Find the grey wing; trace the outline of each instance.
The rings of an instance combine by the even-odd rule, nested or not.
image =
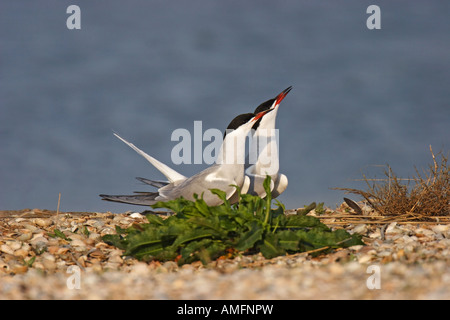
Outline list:
[[[171,183],[167,181],[153,180],[140,177],[136,177],[136,179],[148,185],[149,185],[153,186],[157,188],[161,188]]]
[[[154,199],[159,196],[158,192],[148,192],[146,193],[141,193],[137,195],[110,195],[100,194],[100,197],[102,197],[102,200],[131,204],[138,205],[145,205],[145,206],[154,204],[158,201]]]
[[[203,192],[203,198],[208,205],[217,205],[221,203],[220,199],[209,191],[211,189],[220,189],[227,193],[227,198],[230,198],[236,189],[229,184],[236,184],[236,183],[225,178],[217,177],[216,173],[218,172],[218,165],[213,165],[191,177],[176,186],[172,184],[166,186],[158,190],[160,195],[160,196],[171,199],[175,199],[181,196],[189,200],[193,200],[194,193],[201,196]]]

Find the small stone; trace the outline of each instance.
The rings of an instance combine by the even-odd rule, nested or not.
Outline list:
[[[33,225],[28,223],[24,223],[23,225],[22,223],[23,228],[24,228],[32,232],[32,233],[36,233],[40,231],[40,229]]]
[[[340,275],[344,273],[344,266],[343,268],[342,264],[332,263],[329,268],[330,272],[336,275]]]
[[[42,259],[52,261],[54,262],[56,259],[53,255],[48,252],[46,252],[42,254],[41,257]]]
[[[50,254],[52,254],[52,255],[57,253],[60,248],[59,246],[49,246],[47,249]]]
[[[43,241],[38,241],[33,244],[33,247],[39,255],[41,253],[44,252],[47,248],[47,242]]]
[[[20,235],[17,239],[20,241],[27,241],[31,239],[32,235],[32,231],[31,231],[28,229],[20,229],[19,231]]]
[[[74,248],[74,250],[78,252],[82,252],[87,250],[87,247],[84,241],[77,239],[72,241],[71,241],[70,245]]]
[[[13,250],[17,250],[21,248],[22,246],[22,244],[18,241],[7,241],[6,244]]]
[[[28,271],[28,267],[24,265],[16,264],[12,266],[11,265],[10,272],[11,272],[15,274],[22,274],[27,272]]]
[[[4,260],[0,258],[0,272],[6,272],[4,273],[8,272],[9,268],[9,265],[4,261],[2,261]]]
[[[129,215],[131,216],[129,217],[134,218],[141,219],[145,218],[144,216],[139,213],[135,212]]]
[[[172,261],[168,261],[166,262],[161,266],[167,269],[169,271],[174,271],[178,269],[178,266],[176,262]]]
[[[89,251],[88,256],[93,258],[102,260],[106,258],[105,254],[100,250],[98,249],[92,249],[94,250],[90,252]]]
[[[58,255],[62,255],[66,254],[69,250],[70,249],[66,247],[62,247],[58,249],[57,252]]]
[[[367,225],[365,224],[361,224],[357,225],[354,229],[353,227],[353,232],[356,233],[361,234],[365,234],[367,231]]]
[[[106,227],[104,228],[100,231],[102,235],[103,233],[103,235],[110,234],[114,234],[116,233],[115,229],[114,229],[111,227]]]
[[[45,236],[44,238],[44,233],[38,233],[33,236],[33,237],[30,241],[30,242],[32,245],[37,242],[44,242],[48,243],[48,240]]]
[[[419,228],[414,231],[416,237],[425,236],[434,236],[435,234],[435,232],[431,230],[422,228]]]
[[[389,251],[381,251],[383,252],[379,252],[378,255],[378,256],[383,257],[387,257],[392,255],[393,254]]]
[[[134,264],[131,268],[130,272],[137,275],[145,275],[149,273],[149,267],[146,263],[142,262],[137,262],[139,263]]]
[[[380,238],[381,236],[380,230],[376,230],[375,232],[369,234],[369,237],[373,239]]]
[[[105,224],[102,220],[93,219],[86,221],[85,225],[91,226],[95,228],[99,228],[104,226]]]
[[[108,259],[108,262],[111,263],[115,263],[119,264],[123,263],[123,258],[122,260],[121,256],[117,255],[114,255]]]
[[[363,264],[368,262],[372,260],[373,256],[368,254],[367,254],[365,255],[364,255],[358,258],[358,263]]]
[[[88,238],[93,240],[96,241],[100,240],[101,236],[99,233],[91,232],[88,237]]]
[[[404,257],[405,255],[405,253],[403,249],[398,250],[395,254],[394,252],[394,255],[396,259],[400,259]]]
[[[448,234],[448,233],[450,230],[450,225],[436,225],[431,228],[433,232],[437,233]]]
[[[390,223],[388,227],[387,227],[385,232],[386,234],[393,233],[398,233],[400,230],[396,228],[397,222],[393,222],[391,223]]]
[[[5,244],[4,244],[0,246],[0,251],[1,251],[8,254],[12,255],[14,254],[14,250],[7,245]]]
[[[82,246],[86,246],[84,242],[85,241],[83,241],[79,239],[76,239],[70,242],[71,246],[76,247]]]
[[[86,256],[80,256],[77,260],[78,264],[82,266],[84,269],[86,266]]]
[[[54,271],[56,269],[56,265],[55,261],[44,259],[43,258],[42,263],[43,265],[45,270],[50,271]]]
[[[51,219],[45,218],[35,218],[37,219],[33,219],[33,223],[41,227],[47,227],[51,225],[53,223]]]
[[[29,252],[28,250],[22,248],[17,250],[14,253],[15,256],[19,256],[23,258],[27,257]]]
[[[90,267],[91,270],[97,273],[99,273],[103,271],[103,268],[101,263],[97,261],[98,262],[94,262]]]
[[[119,263],[108,262],[104,265],[103,269],[106,270],[115,270],[119,269],[121,264]]]
[[[354,251],[358,251],[360,250],[365,246],[361,245],[355,245],[348,248],[349,249]]]

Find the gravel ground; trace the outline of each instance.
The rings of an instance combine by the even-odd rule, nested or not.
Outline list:
[[[384,224],[356,221],[344,224],[340,218],[329,218],[333,214],[341,218],[348,210],[333,210],[323,222],[333,227],[344,227],[347,231],[363,234],[366,245],[340,249],[330,254],[313,257],[307,253],[283,256],[272,259],[264,259],[260,254],[240,256],[232,259],[224,257],[205,266],[198,262],[179,267],[175,262],[158,262],[144,263],[122,255],[122,251],[101,241],[101,236],[115,233],[115,225],[125,228],[135,223],[148,222],[140,213],[62,213],[36,209],[18,211],[0,211],[0,299],[238,299],[450,299],[450,223],[403,223],[392,222]],[[48,235],[55,234],[55,230],[59,230],[72,241]]]

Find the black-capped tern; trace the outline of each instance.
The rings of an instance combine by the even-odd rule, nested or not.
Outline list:
[[[253,135],[249,153],[250,162],[246,166],[245,173],[250,179],[250,185],[248,193],[260,196],[265,197],[266,193],[263,187],[263,182],[268,174],[271,178],[271,191],[272,198],[276,198],[287,188],[288,182],[287,177],[279,172],[278,136],[278,132],[275,128],[276,118],[279,106],[281,102],[291,90],[293,86],[290,86],[275,97],[261,104],[255,109],[254,113],[257,114],[261,112],[267,111],[267,114],[255,124],[256,130]],[[257,156],[257,161],[251,160]]]
[[[194,200],[194,194],[201,196],[208,205],[213,206],[223,203],[216,195],[210,192],[210,189],[219,189],[225,192],[228,200],[236,193],[235,185],[239,187],[245,194],[250,186],[250,179],[244,174],[245,158],[245,140],[256,121],[264,117],[268,110],[264,110],[257,114],[251,113],[243,114],[236,117],[229,125],[220,150],[215,163],[206,169],[189,178],[185,177],[161,162],[150,156],[131,143],[122,138],[116,134],[114,135],[117,137],[137,152],[164,174],[169,181],[168,182],[152,180],[143,178],[137,178],[142,182],[159,188],[157,192],[137,192],[133,195],[110,195],[100,194],[103,200],[139,205],[152,205],[159,201],[166,201],[175,199],[182,196],[186,199],[190,200]]]

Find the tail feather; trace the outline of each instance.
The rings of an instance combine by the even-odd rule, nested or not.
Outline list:
[[[123,138],[118,135],[119,134],[114,133],[115,136],[134,150],[139,154],[142,156],[156,168],[163,174],[165,175],[170,182],[174,182],[180,180],[184,180],[187,178],[176,171],[172,169],[163,163],[157,160],[138,148],[133,144],[127,141]]]
[[[149,185],[153,186],[157,188],[161,188],[169,184],[170,183],[166,181],[152,180],[140,177],[136,177],[136,179],[148,185]]]
[[[100,194],[100,197],[102,197],[102,200],[131,204],[138,205],[142,205],[146,206],[155,204],[157,202],[156,197],[160,196],[159,195],[158,192],[145,192],[147,193],[143,193],[135,195],[110,195]]]

